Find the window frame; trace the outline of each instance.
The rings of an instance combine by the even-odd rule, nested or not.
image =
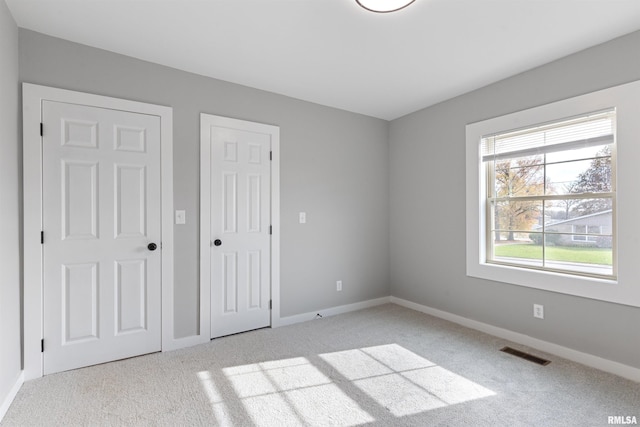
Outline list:
[[[512,156],[510,151],[497,155],[497,158],[490,154],[483,155],[481,167],[486,170],[487,186],[484,193],[487,222],[485,228],[486,262],[523,268],[557,272],[572,275],[579,275],[613,280],[617,277],[616,240],[615,220],[612,229],[612,259],[611,274],[600,274],[583,270],[549,266],[553,262],[545,257],[546,243],[541,246],[542,254],[541,265],[533,264],[530,258],[522,261],[502,259],[494,254],[494,232],[502,233],[510,230],[495,230],[494,218],[500,202],[540,202],[543,213],[547,202],[558,200],[610,199],[614,219],[616,207],[616,147],[615,138],[616,116],[615,107],[601,111],[594,111],[571,117],[560,117],[552,121],[525,126],[524,128],[497,132],[490,135],[484,135],[480,143],[482,147],[487,140],[489,146],[495,144],[495,137],[500,138],[513,133],[523,135],[558,130],[580,123],[588,123],[593,120],[607,119],[611,121],[613,127],[611,136],[587,138],[594,143],[590,147],[607,145],[611,147],[611,165],[610,191],[601,193],[546,194],[547,167],[557,165],[557,161],[547,162],[545,146],[531,145],[526,152],[537,152],[541,159],[531,167],[542,168],[543,184],[544,189],[541,194],[524,196],[519,195],[507,196],[497,196],[496,191],[496,162],[507,158],[511,159],[528,158],[536,154],[524,154]],[[542,225],[540,233],[544,242],[549,235],[558,234],[571,235],[571,241],[587,244],[596,242],[596,238],[585,235],[583,239],[576,239],[574,233],[575,224],[572,228],[572,232],[546,232],[547,225]],[[578,140],[551,145],[551,153],[560,153],[572,150],[579,146]],[[592,157],[572,160],[565,160],[559,163],[593,160],[603,157]],[[523,230],[511,230],[519,234],[530,232]],[[589,234],[586,224],[584,234]],[[515,169],[522,167],[516,165]]]
[[[636,279],[640,274],[640,264],[636,260],[639,250],[635,244],[640,238],[640,230],[635,225],[637,214],[640,210],[640,194],[634,188],[639,178],[636,173],[640,157],[640,80],[610,88],[469,124],[466,128],[466,270],[468,276],[514,285],[640,307],[640,285]],[[616,210],[613,216],[613,227],[618,230],[615,243],[617,250],[617,276],[613,278],[591,277],[565,272],[538,270],[487,262],[487,174],[482,162],[480,142],[483,136],[526,128],[608,109],[616,109]]]

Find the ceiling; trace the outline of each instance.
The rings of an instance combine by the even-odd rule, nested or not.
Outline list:
[[[308,101],[388,120],[393,119],[603,42],[640,29],[640,0],[417,0],[407,8],[392,14],[375,14],[360,8],[354,0],[5,0],[19,27],[195,73]]]

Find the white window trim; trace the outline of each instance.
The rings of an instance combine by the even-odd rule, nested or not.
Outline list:
[[[638,251],[635,242],[640,241],[640,231],[635,225],[637,214],[640,210],[640,194],[635,189],[638,179],[637,166],[640,161],[640,122],[638,118],[640,111],[640,81],[626,84],[467,125],[466,130],[466,249],[467,275],[473,277],[633,306],[640,307],[640,265],[637,261]],[[617,153],[616,177],[617,209],[614,221],[618,230],[617,240],[618,268],[617,280],[594,278],[487,263],[486,258],[486,175],[481,162],[480,141],[483,136],[518,129],[603,110],[616,107],[617,123],[616,135]]]

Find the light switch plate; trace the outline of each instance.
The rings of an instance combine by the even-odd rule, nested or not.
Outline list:
[[[300,212],[299,215],[299,223],[301,224],[305,224],[306,222],[306,212]]]
[[[176,210],[175,213],[175,223],[178,224],[185,224],[186,222],[186,211],[184,210]]]

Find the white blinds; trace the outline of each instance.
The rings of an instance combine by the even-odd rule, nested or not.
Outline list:
[[[562,121],[533,127],[526,129],[487,136],[483,137],[481,141],[481,153],[483,161],[488,161],[536,155],[560,151],[610,144],[614,143],[615,115],[615,110],[612,109]]]

